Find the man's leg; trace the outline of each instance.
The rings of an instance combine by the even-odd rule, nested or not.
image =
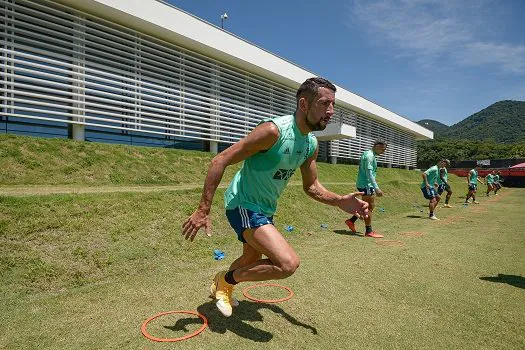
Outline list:
[[[247,243],[243,243],[243,251],[242,255],[233,262],[230,266],[229,270],[234,270],[245,266],[250,265],[259,260],[262,259],[262,254],[257,251],[248,244]]]
[[[243,236],[249,246],[259,253],[264,255],[268,258],[258,260],[249,265],[238,268],[233,271],[232,276],[235,283],[247,281],[262,281],[276,279],[282,279],[291,276],[299,266],[300,260],[293,249],[278,230],[272,225],[266,225],[253,229],[248,229],[244,231]]]
[[[366,228],[365,231],[365,236],[375,238],[383,238],[384,236],[376,233],[372,228],[372,214],[375,207],[375,201],[374,196],[370,195],[363,195],[361,199],[369,204],[368,210],[369,209],[368,215],[369,216],[364,218]]]
[[[439,201],[439,196],[436,196],[429,201],[429,218],[436,220],[437,218],[435,215],[435,210]]]
[[[261,281],[285,278],[293,274],[299,265],[299,258],[293,249],[276,228],[272,224],[267,224],[254,229],[246,229],[243,233],[243,237],[249,247],[243,246],[243,255],[232,264],[232,267],[240,266],[236,269],[218,273],[215,279],[216,286],[217,291],[215,295],[217,300],[216,304],[221,313],[225,316],[229,317],[232,313],[231,296],[234,287],[237,283],[247,281]],[[247,265],[242,265],[257,257],[259,259]],[[262,259],[263,254],[269,258]]]
[[[229,271],[232,271],[241,267],[245,266],[250,265],[259,260],[262,259],[262,254],[258,252],[247,243],[243,243],[243,251],[242,255],[233,262],[230,266]],[[215,279],[210,287],[210,297],[215,298],[217,289],[217,284]],[[235,307],[239,305],[239,301],[230,295],[230,302],[231,306]]]
[[[465,202],[466,203],[468,203],[468,201],[472,195],[473,193],[473,191],[471,190],[469,190],[466,197]]]
[[[445,200],[445,207],[450,207],[449,202],[450,198],[452,194],[452,191],[451,190],[447,190],[447,192]]]

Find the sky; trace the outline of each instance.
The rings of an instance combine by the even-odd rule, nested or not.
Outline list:
[[[525,100],[525,0],[371,0],[264,0],[168,0],[172,5],[217,26],[221,27],[221,14],[227,13],[228,17],[224,22],[224,29],[301,67],[410,120],[432,119],[448,125],[452,125],[500,100]]]

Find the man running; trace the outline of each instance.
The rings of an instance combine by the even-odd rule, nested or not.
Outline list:
[[[239,304],[232,296],[234,287],[238,282],[281,279],[291,276],[299,266],[299,258],[294,250],[273,224],[273,218],[279,197],[296,169],[300,167],[304,192],[314,199],[322,203],[338,207],[348,213],[354,213],[366,217],[368,213],[368,204],[356,197],[364,193],[356,193],[341,195],[328,191],[318,180],[316,162],[318,151],[317,141],[311,132],[325,129],[334,113],[336,87],[330,82],[322,78],[309,78],[301,85],[296,94],[297,106],[294,114],[271,119],[265,119],[245,137],[213,158],[209,167],[205,181],[202,196],[197,210],[184,222],[182,235],[193,241],[200,228],[204,227],[209,236],[211,229],[210,209],[214,195],[227,166],[244,161],[240,170],[236,173],[224,195],[226,215],[239,240],[243,243],[243,251],[241,256],[233,262],[228,271],[218,272],[209,290],[215,298],[218,309],[226,317],[232,316],[232,308]]]
[[[376,156],[383,154],[386,151],[387,145],[386,141],[378,140],[374,142],[372,149],[366,151],[361,154],[356,185],[358,191],[363,193],[362,200],[368,203],[368,217],[364,219],[365,223],[365,236],[375,238],[383,238],[384,236],[375,232],[372,228],[372,213],[375,206],[374,199],[374,193],[379,197],[384,196],[376,181],[377,167]],[[355,223],[358,218],[355,214],[353,217],[344,221],[352,232],[356,233]]]
[[[450,208],[452,207],[449,203],[450,198],[452,194],[451,186],[449,185],[448,180],[448,174],[447,167],[450,166],[450,162],[448,159],[444,159],[445,162],[445,166],[441,167],[439,170],[439,176],[437,180],[438,186],[438,193],[440,197],[444,191],[448,191],[445,200],[445,204],[442,206],[445,208]]]
[[[425,198],[429,200],[429,219],[434,220],[439,220],[435,215],[435,211],[437,207],[440,200],[440,196],[434,187],[434,185],[437,181],[439,176],[439,169],[445,167],[448,161],[449,160],[443,159],[438,162],[438,164],[431,167],[422,173],[423,182],[421,184],[421,190]]]
[[[465,201],[465,204],[468,204],[468,200],[472,197],[473,202],[474,204],[478,204],[480,203],[476,201],[475,195],[477,190],[477,182],[479,182],[483,184],[484,182],[480,180],[478,176],[478,172],[479,166],[477,165],[472,169],[470,170],[467,176],[468,190]]]
[[[497,195],[498,195],[497,192],[502,188],[501,181],[501,172],[499,171],[497,171],[494,177],[494,187],[495,185],[494,194]]]
[[[494,183],[494,179],[495,171],[490,172],[485,178],[485,180],[487,187],[486,196],[489,197],[489,193],[495,189]]]

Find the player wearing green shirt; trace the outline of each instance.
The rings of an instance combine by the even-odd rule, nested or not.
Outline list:
[[[450,208],[452,207],[449,203],[450,198],[452,194],[451,186],[448,182],[448,175],[447,166],[449,166],[451,162],[447,159],[443,160],[446,162],[446,166],[443,167],[439,169],[439,176],[437,181],[438,185],[438,194],[441,196],[444,191],[447,191],[447,194],[445,200],[444,208]]]
[[[491,172],[485,177],[485,181],[487,186],[486,196],[489,197],[489,193],[495,189],[494,180],[494,179],[496,172],[494,171]]]
[[[228,270],[220,272],[214,278],[209,291],[216,300],[216,306],[224,316],[229,317],[232,313],[232,307],[239,304],[232,295],[234,287],[238,282],[281,279],[291,276],[299,266],[299,258],[295,251],[273,224],[273,214],[276,209],[279,196],[296,169],[300,168],[304,192],[313,199],[325,204],[338,207],[346,212],[366,217],[368,213],[368,204],[356,197],[363,193],[340,195],[329,191],[318,181],[316,162],[318,147],[316,140],[310,132],[325,129],[334,113],[335,94],[336,88],[331,82],[322,78],[309,78],[301,85],[296,94],[296,109],[294,114],[262,122],[245,137],[213,158],[209,167],[198,207],[182,226],[182,236],[193,241],[199,230],[204,227],[207,235],[211,235],[211,221],[210,212],[214,195],[227,166],[244,161],[242,168],[238,171],[225,194],[226,215],[239,240],[243,243],[242,255],[234,261]]]
[[[485,183],[478,178],[478,172],[479,166],[477,165],[472,169],[470,170],[467,176],[468,190],[468,192],[466,196],[465,203],[468,204],[468,199],[472,198],[474,204],[478,204],[480,203],[476,201],[475,194],[477,190],[477,184],[478,182],[483,183]]]
[[[494,187],[495,185],[494,194],[497,195],[498,195],[497,192],[502,188],[501,181],[502,183],[501,176],[501,172],[499,171],[497,171],[495,176],[494,177]]]
[[[449,165],[449,161],[445,159],[438,161],[438,164],[431,167],[424,172],[422,172],[422,176],[423,180],[420,187],[423,194],[425,198],[429,200],[429,219],[434,220],[439,220],[435,215],[435,211],[437,207],[440,200],[440,196],[434,187],[434,185],[438,180],[440,171],[439,169]]]
[[[376,181],[377,167],[376,156],[383,154],[386,151],[387,145],[386,141],[382,140],[377,140],[373,145],[372,149],[363,152],[360,158],[357,181],[356,182],[356,186],[359,192],[363,192],[362,200],[368,203],[368,207],[369,213],[368,217],[364,219],[365,223],[365,237],[382,238],[384,236],[375,232],[372,228],[372,213],[375,206],[374,195],[375,194],[379,197],[384,196]],[[345,222],[352,232],[356,233],[355,223],[358,217],[355,215],[345,221]]]

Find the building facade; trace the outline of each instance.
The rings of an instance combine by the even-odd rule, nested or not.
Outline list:
[[[291,114],[295,109],[295,92],[300,83],[314,74],[236,36],[165,3],[153,0],[130,1],[126,0],[0,0],[0,132],[51,137],[68,137],[81,140],[204,150],[218,152],[245,136],[263,118]],[[336,112],[331,122],[353,126],[357,137],[320,142],[319,160],[353,162],[379,137],[389,141],[388,151],[378,159],[383,165],[411,168],[416,166],[416,140],[433,138],[432,132],[420,126],[338,86]]]

